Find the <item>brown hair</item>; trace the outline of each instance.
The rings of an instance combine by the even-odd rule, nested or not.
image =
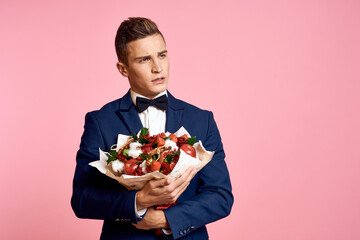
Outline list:
[[[127,65],[128,63],[128,56],[127,45],[129,42],[144,38],[148,36],[156,34],[160,34],[163,38],[165,42],[165,40],[162,34],[155,23],[149,19],[140,17],[129,17],[128,19],[123,21],[118,28],[115,40],[115,45],[117,57],[119,62],[122,62]]]

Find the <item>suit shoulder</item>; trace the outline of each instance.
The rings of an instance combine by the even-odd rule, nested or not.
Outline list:
[[[203,109],[200,108],[194,105],[182,100],[178,99],[174,99],[176,103],[175,106],[179,108],[182,108],[187,111],[191,111],[202,114],[207,114],[211,113],[211,111]]]

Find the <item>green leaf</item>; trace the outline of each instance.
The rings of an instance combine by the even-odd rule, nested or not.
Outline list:
[[[130,149],[126,148],[128,149],[124,149],[122,154],[127,158],[129,157],[128,154],[127,154]]]
[[[107,160],[107,164],[108,164],[113,161],[117,160],[117,152],[114,150],[109,151],[111,152],[105,152],[105,154],[108,158]]]
[[[158,154],[154,154],[153,156],[152,154],[152,159],[157,160],[158,156]]]
[[[171,162],[174,156],[173,154],[168,154],[164,160],[164,162],[172,163]]]
[[[118,153],[117,151],[113,150],[112,149],[109,153],[111,156],[116,158]]]
[[[141,137],[139,139],[139,143],[144,144],[150,143],[150,141],[145,138]]]
[[[147,155],[143,153],[139,155],[141,158],[145,160],[150,159],[150,156]]]
[[[135,140],[133,141],[137,141],[138,139],[137,135],[135,134],[131,134],[130,136]]]
[[[196,136],[190,138],[188,138],[187,143],[187,144],[192,145],[196,142]]]
[[[166,137],[162,138],[165,140],[171,139],[172,138]]]
[[[145,128],[145,127],[141,129],[140,133],[140,137],[145,136],[149,134],[148,128]]]

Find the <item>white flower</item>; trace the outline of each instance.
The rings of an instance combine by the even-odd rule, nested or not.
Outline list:
[[[146,161],[145,160],[139,165],[142,169],[142,171],[145,175],[147,173],[146,168]]]
[[[118,160],[114,160],[116,161],[112,161],[112,167],[113,171],[118,172],[122,173],[120,172],[122,172],[124,167],[124,163]]]
[[[130,142],[129,148],[129,152],[128,150],[127,155],[135,159],[141,154],[142,154],[142,151],[140,147],[143,146],[138,142],[132,142],[131,144]]]
[[[177,144],[173,141],[169,139],[168,138],[165,142],[165,148],[171,147],[171,150],[176,151],[178,150],[178,148]]]

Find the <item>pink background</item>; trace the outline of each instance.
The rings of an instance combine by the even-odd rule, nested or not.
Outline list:
[[[177,97],[214,112],[222,136],[233,186],[235,201],[231,216],[208,225],[211,239],[273,240],[324,239],[328,240],[360,239],[360,113],[360,1],[321,1],[317,0],[295,1],[274,0],[270,1],[249,0],[245,1],[66,1],[32,1],[0,0],[0,22],[1,136],[0,149],[2,158],[0,180],[1,239],[99,239],[102,221],[77,219],[70,206],[75,157],[83,129],[85,113],[99,108],[104,104],[123,95],[128,89],[128,82],[115,69],[116,57],[113,45],[115,33],[120,22],[129,16],[146,16],[157,22],[167,41],[171,62],[169,90]]]

